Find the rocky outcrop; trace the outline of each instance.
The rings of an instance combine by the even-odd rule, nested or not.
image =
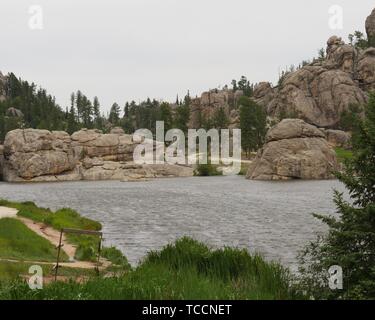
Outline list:
[[[193,169],[188,167],[161,165],[150,165],[138,166],[133,163],[133,153],[136,146],[132,140],[132,136],[125,134],[117,128],[109,134],[103,134],[99,131],[83,129],[70,135],[65,132],[30,129],[19,129],[9,132],[5,138],[4,147],[0,149],[3,154],[0,158],[3,162],[2,166],[3,180],[11,182],[34,181],[32,182],[50,181],[105,180],[132,180],[169,176],[193,176]]]
[[[375,9],[374,9],[371,14],[367,17],[365,25],[366,29],[366,31],[370,45],[373,47],[375,47]]]
[[[5,115],[8,117],[10,117],[23,118],[24,116],[21,110],[20,110],[12,107],[7,109]]]
[[[6,181],[11,181],[18,177],[21,179],[29,180],[42,175],[57,175],[74,169],[75,163],[73,152],[70,146],[71,142],[70,137],[67,133],[57,132],[51,132],[46,130],[22,129],[18,129],[8,133],[5,139],[4,148],[4,157],[5,157],[3,174]]]
[[[326,179],[333,178],[332,172],[338,169],[338,165],[335,152],[331,148],[325,138],[325,134],[321,130],[298,119],[285,119],[268,131],[266,138],[266,143],[263,148],[259,151],[255,159],[248,169],[247,178],[257,180],[278,180],[301,179]]]
[[[328,69],[322,66],[306,66],[288,75],[277,92],[275,94],[275,98],[266,106],[269,115],[280,118],[290,117],[299,118],[311,124],[321,127],[334,127],[338,124],[341,114],[344,110],[348,110],[351,104],[363,104],[367,101],[367,97],[352,78],[351,74],[341,70],[335,69]]]
[[[333,147],[339,147],[347,149],[351,149],[351,135],[349,132],[345,132],[340,130],[334,130],[330,129],[326,130],[322,129],[323,133],[324,133],[329,144]]]
[[[361,53],[356,70],[358,79],[362,88],[366,91],[370,91],[375,90],[375,48],[369,48]]]
[[[287,118],[299,118],[311,124],[321,127],[335,129],[339,123],[342,112],[349,109],[352,104],[361,105],[365,104],[368,98],[367,93],[375,89],[375,8],[366,21],[366,29],[370,46],[367,51],[345,43],[340,37],[334,36],[330,37],[327,42],[326,57],[317,59],[293,72],[287,73],[281,81],[278,87],[273,88],[266,83],[260,83],[254,93],[254,100],[265,107],[270,117],[282,119]]]
[[[192,99],[190,109],[190,115],[189,128],[201,128],[201,119],[212,119],[219,108],[223,108],[230,122],[230,127],[235,127],[239,123],[238,112],[236,109],[237,104],[240,97],[243,96],[243,92],[240,90],[235,91],[225,88],[222,90],[215,89],[207,92],[202,93],[201,97],[199,98]]]
[[[274,90],[269,82],[261,82],[254,86],[254,88],[253,97],[256,102],[261,105],[267,105],[271,102],[274,97],[276,93],[276,91]]]

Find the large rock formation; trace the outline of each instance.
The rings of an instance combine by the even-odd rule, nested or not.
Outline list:
[[[235,110],[239,99],[244,93],[240,90],[235,91],[225,88],[221,90],[216,89],[206,92],[202,93],[201,97],[199,98],[192,99],[191,104],[189,128],[200,128],[202,124],[200,123],[202,119],[212,119],[219,108],[223,108],[228,118],[230,123],[230,127],[235,127],[239,123],[239,119],[238,110]]]
[[[336,65],[341,67],[338,69],[329,69],[325,66],[315,65],[306,66],[288,75],[277,90],[273,91],[274,98],[266,105],[267,111],[270,116],[281,118],[288,117],[300,118],[309,123],[321,127],[335,127],[340,120],[340,116],[344,110],[348,110],[351,104],[357,104],[361,105],[367,102],[367,95],[352,78],[352,73],[344,71],[352,67],[345,58],[342,63]]]
[[[360,83],[361,87],[366,91],[370,91],[375,90],[375,48],[370,48],[360,53],[361,54],[359,58],[356,70],[356,74]]]
[[[366,29],[370,46],[367,51],[345,43],[340,37],[332,36],[327,40],[326,58],[317,59],[293,72],[288,73],[277,87],[273,88],[268,83],[260,83],[254,94],[254,99],[265,107],[269,115],[278,119],[288,117],[299,118],[311,124],[322,127],[335,129],[339,123],[342,112],[349,109],[351,104],[362,105],[367,102],[367,92],[375,89],[375,8],[366,21]]]
[[[60,132],[52,132],[45,130],[23,129],[18,129],[8,133],[5,140],[4,149],[4,155],[5,159],[4,166],[4,180],[11,181],[17,178],[29,180],[44,175],[57,175],[74,169],[75,163],[73,152],[70,146],[70,135]]]
[[[366,31],[370,45],[373,47],[375,47],[375,8],[370,15],[370,16],[367,17],[366,22]]]
[[[326,179],[333,178],[332,171],[337,170],[338,166],[335,152],[331,148],[325,139],[325,135],[322,131],[315,127],[306,123],[302,120],[298,119],[285,119],[271,129],[267,133],[265,146],[259,151],[255,159],[248,169],[247,178],[257,180],[278,180],[301,179]]]
[[[126,181],[168,176],[193,176],[193,168],[167,165],[158,166],[148,165],[140,166],[133,163],[133,153],[136,146],[130,137],[117,128],[109,134],[103,134],[97,130],[90,130],[84,129],[74,133],[70,136],[66,132],[29,129],[19,129],[9,132],[5,138],[4,147],[0,148],[0,169],[3,174],[3,179],[10,182],[31,181],[65,181],[88,180],[122,180]]]

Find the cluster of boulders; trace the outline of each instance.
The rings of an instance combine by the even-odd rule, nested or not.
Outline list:
[[[0,146],[0,170],[4,181],[12,182],[35,181],[66,181],[89,180],[121,180],[126,181],[141,180],[159,177],[193,176],[193,169],[189,167],[167,165],[137,165],[133,163],[133,153],[136,146],[130,135],[125,135],[121,128],[115,128],[108,134],[104,134],[98,130],[83,129],[70,135],[66,132],[31,129],[18,129],[10,132],[6,135],[4,146]]]

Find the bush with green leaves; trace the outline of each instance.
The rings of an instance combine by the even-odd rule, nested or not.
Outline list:
[[[217,166],[210,164],[199,164],[194,171],[194,175],[197,176],[219,176],[223,175],[222,171],[217,170]]]

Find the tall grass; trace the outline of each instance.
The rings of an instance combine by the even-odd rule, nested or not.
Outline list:
[[[0,258],[7,259],[27,260],[36,261],[52,261],[56,260],[56,248],[47,240],[33,232],[20,221],[12,218],[4,218],[0,220]],[[61,259],[65,260],[69,257],[62,251]]]
[[[203,244],[188,238],[184,238],[171,245],[167,246],[159,252],[151,252],[137,268],[127,273],[117,277],[96,277],[83,284],[73,283],[54,283],[47,286],[42,290],[35,292],[28,289],[26,285],[21,281],[0,284],[0,299],[155,299],[293,299],[300,298],[289,284],[290,277],[288,271],[276,263],[269,263],[265,261],[258,255],[252,256],[245,250],[230,249],[212,250]]]

